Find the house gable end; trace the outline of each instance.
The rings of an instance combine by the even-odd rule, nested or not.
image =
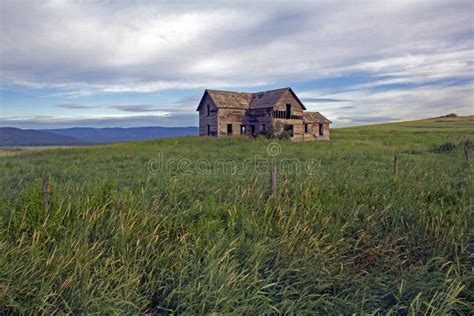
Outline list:
[[[292,95],[295,100],[296,98],[296,100],[299,104],[301,106],[302,110],[307,110],[303,103],[301,101],[296,94],[291,88],[288,88],[288,90]]]
[[[286,105],[291,103],[292,113],[293,111],[300,114],[306,109],[299,99],[296,96],[290,89],[289,89],[282,93],[278,100],[273,107],[274,110],[279,111],[286,111]]]
[[[210,99],[210,100],[214,105],[216,104],[212,98],[212,97],[208,91],[207,89],[206,89],[200,101],[196,110],[196,111],[200,111],[201,108],[204,103],[206,103],[205,101]]]

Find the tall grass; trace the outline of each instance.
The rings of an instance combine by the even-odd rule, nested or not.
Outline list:
[[[295,157],[301,160],[313,158],[321,162],[314,174],[279,171],[276,197],[269,199],[269,174],[248,171],[231,175],[213,170],[203,174],[177,168],[153,175],[147,170],[147,162],[163,151],[165,158],[213,159],[231,157],[239,166],[251,155],[266,156],[267,140],[185,138],[82,148],[48,150],[6,157],[0,160],[1,179],[0,274],[0,308],[3,313],[213,313],[375,313],[428,314],[471,313],[473,297],[473,221],[470,200],[473,196],[472,161],[464,161],[461,145],[446,153],[434,153],[431,149],[446,142],[459,143],[474,134],[474,124],[461,128],[453,123],[421,132],[410,126],[387,126],[334,130],[331,142],[305,143],[280,142],[281,153],[276,160]],[[41,180],[50,173],[53,191],[50,211],[43,209]],[[400,155],[400,172],[393,176],[393,157]]]

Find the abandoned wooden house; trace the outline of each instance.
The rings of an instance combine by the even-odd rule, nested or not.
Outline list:
[[[204,136],[223,136],[244,135],[255,136],[261,133],[288,134],[292,140],[299,141],[329,139],[330,135],[329,125],[330,121],[318,112],[308,112],[303,104],[291,88],[284,88],[270,91],[252,93],[212,90],[206,89],[197,108],[199,112],[199,135]]]

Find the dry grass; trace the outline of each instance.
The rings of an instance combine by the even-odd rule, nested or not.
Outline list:
[[[457,144],[473,136],[474,126],[470,120],[460,129],[456,120],[434,128],[416,128],[411,124],[335,130],[332,142],[304,143],[280,142],[282,151],[277,160],[294,157],[303,160],[314,158],[321,162],[315,174],[309,175],[280,171],[276,196],[269,200],[269,175],[247,171],[234,176],[215,171],[201,174],[176,167],[154,176],[148,173],[147,162],[163,151],[165,159],[189,158],[193,162],[203,159],[232,158],[241,168],[247,156],[266,156],[267,140],[183,138],[106,146],[39,151],[0,160],[1,179],[0,272],[0,309],[5,314],[102,313],[324,313],[468,314],[472,312],[473,290],[473,217],[469,202],[473,195],[472,160],[466,163],[460,146],[448,153],[432,153],[431,148],[450,142]],[[48,173],[52,178],[52,204],[49,212],[43,210],[41,180]],[[393,176],[393,156],[400,155],[400,174]]]

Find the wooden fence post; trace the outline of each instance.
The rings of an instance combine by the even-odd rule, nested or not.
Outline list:
[[[465,141],[464,144],[464,157],[467,162],[469,159],[469,154],[468,141]]]
[[[394,175],[397,175],[398,174],[399,164],[399,157],[400,156],[396,155],[394,157]]]
[[[276,196],[276,180],[277,174],[276,167],[272,167],[271,172],[270,182],[271,184],[271,195],[272,197]]]
[[[43,206],[46,211],[49,211],[50,205],[51,194],[52,192],[50,174],[48,177],[43,180]]]

